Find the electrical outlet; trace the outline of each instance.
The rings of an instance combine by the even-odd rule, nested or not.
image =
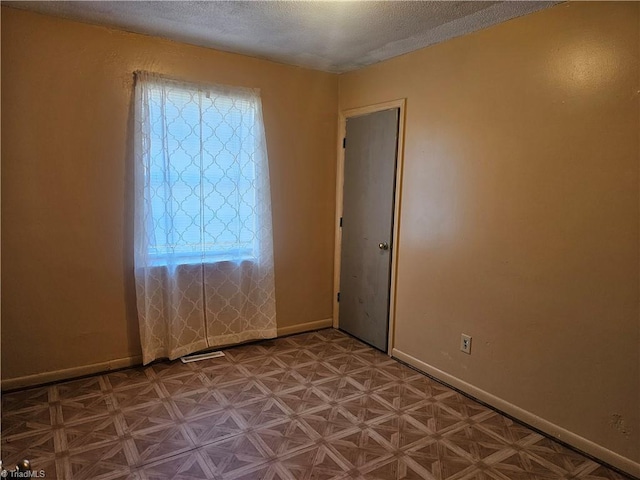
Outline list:
[[[470,354],[471,352],[471,347],[472,337],[468,335],[462,333],[461,337],[460,350],[466,354]]]

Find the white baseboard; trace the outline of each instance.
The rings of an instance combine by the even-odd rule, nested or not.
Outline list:
[[[310,331],[326,328],[332,327],[333,323],[332,317],[327,319],[320,320],[284,327],[278,327],[277,334],[280,338],[280,336],[295,334]]]
[[[1,381],[1,390],[9,390],[32,386],[94,374],[133,366],[142,364],[142,356],[137,355],[104,362],[58,370],[8,379]]]
[[[577,449],[636,477],[640,477],[640,464],[561,427],[513,404],[445,372],[395,348],[392,351],[392,356],[434,377],[439,380],[456,388],[493,407]]]
[[[4,391],[33,386],[104,372],[143,364],[142,363],[142,356],[138,355],[104,362],[52,371],[2,380],[0,388]],[[277,335],[281,336],[332,327],[332,319],[325,319],[281,328],[277,328]]]

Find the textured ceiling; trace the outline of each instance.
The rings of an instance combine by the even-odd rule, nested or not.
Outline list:
[[[159,36],[197,45],[264,58],[280,62],[333,72],[343,72],[356,69],[553,5],[559,1],[512,1],[506,2],[474,1],[201,1],[54,1],[8,2],[2,4],[91,23],[110,26],[134,32]]]

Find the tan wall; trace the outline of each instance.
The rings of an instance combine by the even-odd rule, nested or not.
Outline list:
[[[271,169],[276,273],[277,322],[280,328],[332,317],[333,225],[335,202],[335,147],[337,95],[337,79],[334,75],[58,19],[8,8],[2,8],[2,371],[3,379],[81,366],[139,354],[132,267],[132,166],[129,154],[133,70],[144,69],[190,80],[261,88]]]
[[[639,213],[639,3],[566,3],[565,4],[339,77],[341,110],[407,97],[404,169],[397,286],[396,349],[634,461],[640,462]],[[473,335],[472,356],[458,351],[461,332]]]

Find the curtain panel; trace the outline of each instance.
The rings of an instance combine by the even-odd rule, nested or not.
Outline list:
[[[276,336],[275,300],[272,231],[268,160],[259,92],[251,89],[188,83],[145,72],[135,72],[135,180],[134,265],[139,325],[144,364],[159,358],[173,359],[207,348]]]

